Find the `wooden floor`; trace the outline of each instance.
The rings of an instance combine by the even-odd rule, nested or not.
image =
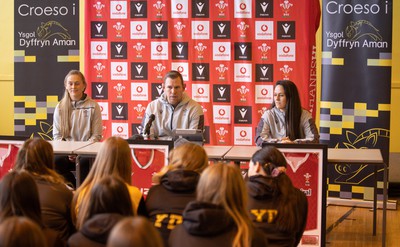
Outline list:
[[[365,247],[374,246],[382,246],[382,211],[380,208],[377,212],[377,232],[376,236],[372,236],[372,231],[373,211],[368,208],[353,207],[330,205],[327,208],[327,216],[326,225],[327,229],[326,234],[326,247],[353,247],[360,246]],[[388,247],[400,246],[400,219],[399,198],[389,198],[397,200],[397,210],[387,210],[386,243]]]

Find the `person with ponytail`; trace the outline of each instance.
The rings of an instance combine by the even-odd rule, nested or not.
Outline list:
[[[300,241],[306,226],[308,209],[308,203],[305,194],[298,189],[294,187],[289,177],[285,174],[286,168],[286,160],[282,153],[274,146],[266,146],[253,154],[249,165],[247,185],[248,195],[248,208],[250,216],[256,227],[262,230],[267,236],[269,243],[273,246],[297,246]]]

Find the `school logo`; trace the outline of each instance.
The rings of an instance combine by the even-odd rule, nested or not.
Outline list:
[[[278,21],[277,24],[277,39],[295,39],[295,22],[293,21],[285,21],[287,22]]]
[[[231,86],[227,84],[217,84],[213,85],[213,102],[227,102],[227,103],[231,102]]]
[[[256,78],[255,79],[256,82],[272,82],[273,80],[273,64],[256,64],[255,73]]]
[[[252,43],[250,42],[235,42],[234,45],[234,52],[235,60],[244,60],[251,61],[252,59]]]
[[[128,104],[126,103],[112,103],[112,120],[128,120]]]
[[[188,60],[188,42],[172,42],[171,45],[172,59],[175,60]]]
[[[111,59],[127,59],[127,42],[111,42]]]
[[[131,1],[130,5],[131,9],[130,17],[133,18],[147,18],[147,1]]]
[[[92,21],[91,24],[91,38],[94,39],[98,38],[105,39],[107,38],[107,22],[102,22]]]
[[[258,18],[273,18],[273,0],[256,0],[255,5],[255,17]]]
[[[231,22],[229,21],[213,21],[213,38],[216,39],[230,39],[231,35]]]
[[[91,87],[92,96],[90,96],[94,99],[98,99],[107,100],[108,98],[108,83],[106,82],[92,82]]]
[[[192,18],[209,18],[209,0],[192,0]]]
[[[147,80],[148,78],[148,64],[146,63],[133,63],[135,62],[131,63],[131,79],[134,80]]]
[[[234,123],[237,124],[252,124],[252,107],[250,106],[234,106]]]
[[[209,81],[209,64],[207,63],[193,63],[192,66],[192,81]]]
[[[151,24],[151,38],[154,39],[167,39],[168,37],[168,21],[152,21]]]

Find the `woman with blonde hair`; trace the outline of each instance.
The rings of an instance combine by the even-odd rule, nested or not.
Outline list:
[[[153,222],[155,227],[159,230],[166,246],[170,232],[176,224],[180,224],[182,217],[182,213],[187,204],[196,197],[195,193],[197,184],[199,180],[201,172],[208,167],[208,158],[204,148],[196,144],[188,142],[172,150],[169,156],[169,165],[162,168],[161,171],[153,176],[153,181],[154,185],[150,188],[149,192],[146,198],[146,210],[151,222]]]
[[[13,169],[16,171],[26,171],[33,177],[38,188],[40,202],[43,221],[44,225],[59,232],[63,240],[67,241],[68,237],[75,231],[71,217],[71,208],[70,208],[73,195],[71,189],[66,185],[63,177],[54,171],[54,157],[52,145],[48,142],[39,138],[27,139],[18,152],[16,162]]]
[[[64,96],[55,108],[53,119],[53,141],[100,141],[102,138],[102,134],[103,128],[102,123],[101,110],[99,104],[88,96],[85,92],[87,85],[84,75],[79,70],[72,70],[65,76],[64,83]],[[57,155],[55,162],[57,171],[75,186],[75,178],[71,171],[75,171],[76,161],[76,156]],[[90,161],[89,157],[81,157],[80,161],[82,169],[89,167]]]
[[[128,217],[124,219],[117,223],[111,232],[107,243],[107,247],[129,247],[133,246],[150,247],[164,247],[163,242],[161,237],[159,233],[147,218],[139,216],[134,217]]]
[[[239,168],[232,164],[224,164],[220,163],[207,168],[202,174],[197,187],[197,193],[196,200],[189,203],[186,207],[183,213],[183,223],[175,227],[170,234],[169,242],[169,246],[174,247],[188,246],[195,247],[199,246],[216,247],[232,247],[267,246],[268,244],[264,235],[253,227],[246,208],[247,204],[247,194],[244,182]]]
[[[90,205],[91,197],[90,192],[93,186],[101,180],[104,176],[110,175],[121,178],[125,183],[129,192],[134,213],[136,214],[140,204],[144,205],[144,201],[140,190],[136,187],[131,185],[132,161],[131,150],[127,141],[119,137],[112,136],[106,139],[101,145],[98,153],[91,169],[88,175],[80,187],[75,192],[72,203],[72,212],[76,228],[79,230],[84,222],[87,218],[88,212]]]

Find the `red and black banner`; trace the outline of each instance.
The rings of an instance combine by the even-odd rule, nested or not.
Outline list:
[[[91,96],[98,101],[102,109],[105,131],[104,136],[116,135],[126,138],[139,132],[147,104],[162,94],[162,78],[166,72],[173,69],[182,72],[186,86],[186,92],[202,105],[205,114],[206,136],[207,143],[218,145],[254,145],[255,128],[263,113],[273,101],[273,85],[277,80],[286,79],[294,81],[299,88],[303,107],[315,113],[316,91],[316,66],[315,35],[320,19],[320,6],[318,0],[297,1],[289,0],[240,0],[236,1],[218,0],[160,0],[140,1],[86,0],[85,74],[90,84]]]

